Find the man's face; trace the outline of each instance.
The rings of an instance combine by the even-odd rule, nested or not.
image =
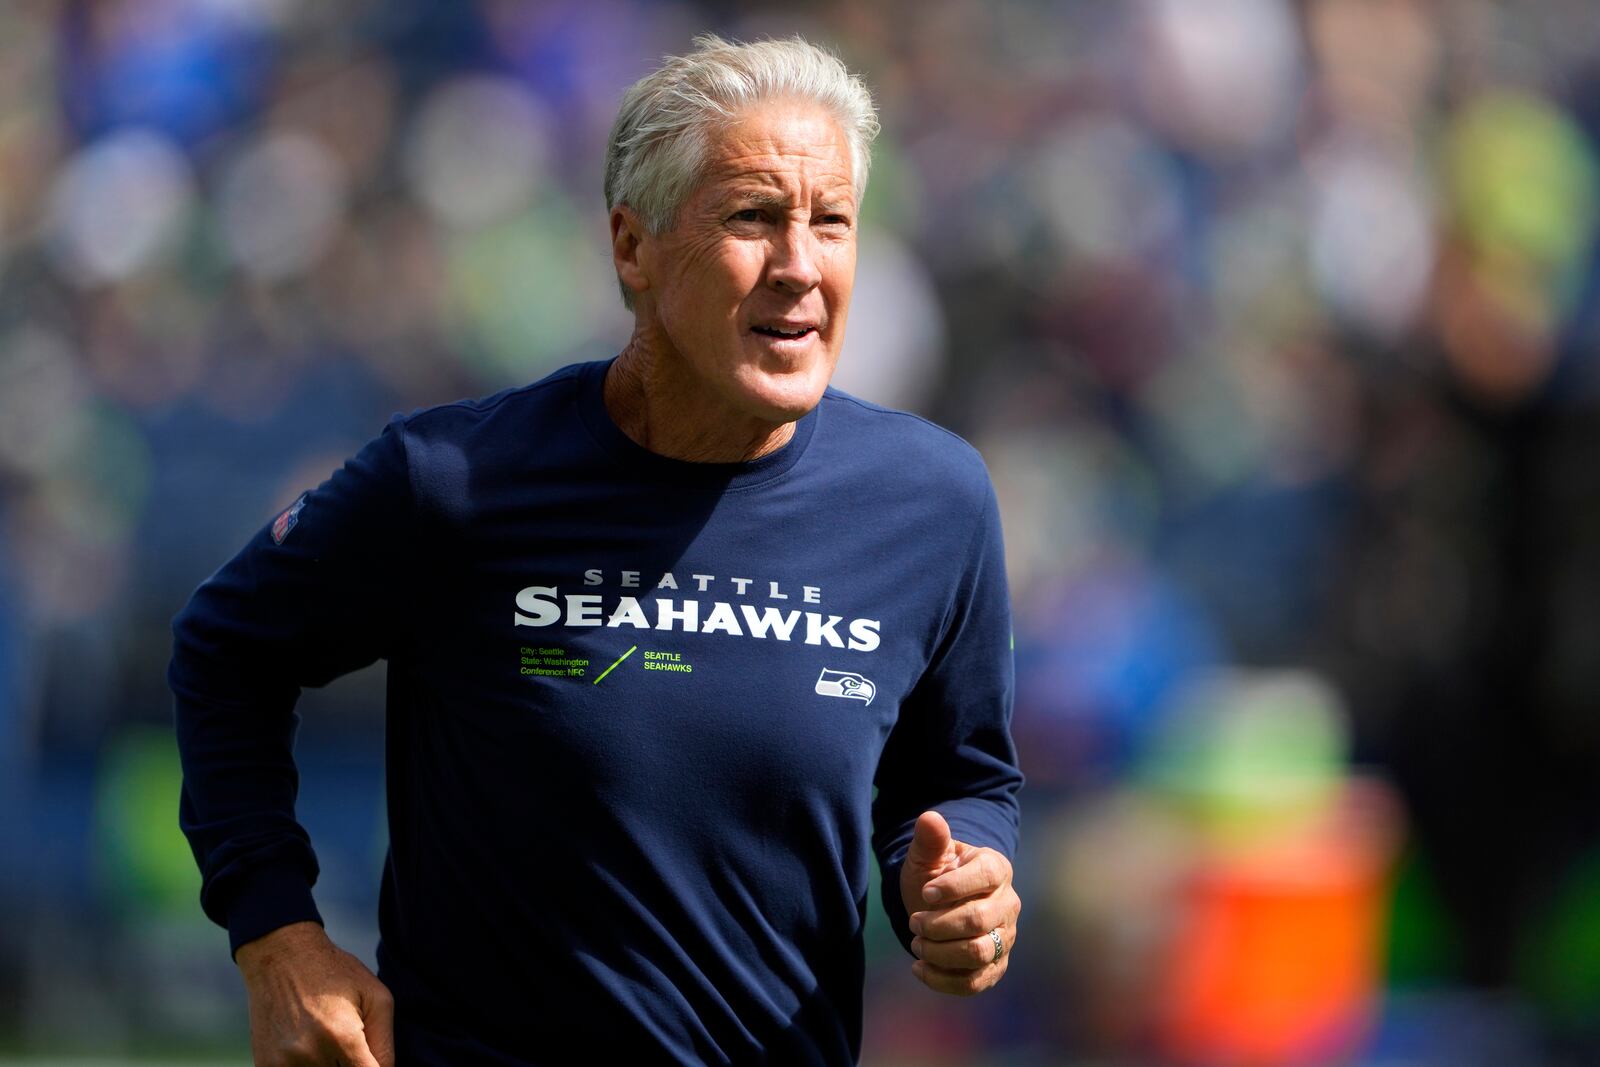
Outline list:
[[[817,404],[838,361],[856,262],[856,208],[849,144],[835,119],[813,104],[780,99],[759,104],[711,141],[700,183],[686,201],[672,230],[659,236],[644,235],[639,244],[639,265],[649,284],[637,304],[644,324],[653,329],[668,356],[731,414],[775,423],[795,420]]]

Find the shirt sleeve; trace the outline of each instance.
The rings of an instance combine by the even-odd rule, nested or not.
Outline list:
[[[203,583],[174,621],[174,652],[167,676],[175,697],[176,733],[183,771],[179,819],[202,873],[201,905],[208,917],[228,929],[232,950],[283,925],[303,920],[322,921],[310,894],[319,869],[307,835],[294,816],[298,779],[292,752],[298,717],[294,708],[302,687],[321,685],[389,654],[397,631],[399,582],[410,526],[411,492],[399,420],[331,477],[254,536],[241,552]]]
[[[1016,796],[1023,783],[1010,730],[1014,682],[1010,607],[998,506],[987,477],[969,556],[948,612],[944,633],[924,673],[903,704],[879,762],[873,806],[874,848],[882,870],[882,900],[895,933],[909,952],[911,936],[898,878],[919,815],[931,807],[945,817],[956,840],[993,848],[1012,859],[1018,843],[1020,809]]]

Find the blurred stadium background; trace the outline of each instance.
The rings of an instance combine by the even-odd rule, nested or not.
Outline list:
[[[1600,170],[1600,22],[1591,0],[1129,0],[779,4],[373,0],[8,0],[0,11],[0,1058],[16,1062],[246,1062],[244,1004],[223,937],[198,912],[198,878],[175,824],[178,777],[164,677],[171,614],[252,531],[403,410],[528,381],[567,361],[612,355],[628,330],[607,262],[600,178],[602,143],[622,88],[705,28],[744,38],[798,31],[837,48],[874,88],[883,116],[841,387],[931,415],[980,446],[1002,493],[1017,618],[1017,734],[1026,772],[1023,946],[1001,988],[972,1002],[934,998],[915,985],[873,906],[866,1064],[1555,1065],[1600,1063]],[[304,699],[302,811],[324,862],[319,896],[335,938],[370,960],[381,853],[381,675],[369,671]]]

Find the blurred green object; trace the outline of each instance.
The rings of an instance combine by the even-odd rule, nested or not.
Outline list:
[[[174,740],[171,732],[141,725],[124,728],[110,743],[103,754],[96,796],[96,871],[107,899],[119,910],[189,917],[195,912],[201,880],[190,850],[178,827],[177,815],[182,775]]]
[[[1250,843],[1302,826],[1326,813],[1344,779],[1347,742],[1343,709],[1334,690],[1318,676],[1304,671],[1258,672],[1231,670],[1211,674],[1183,689],[1159,732],[1143,771],[1145,782],[1172,798],[1222,843]]]
[[[1385,965],[1386,985],[1392,990],[1424,990],[1447,986],[1461,966],[1455,947],[1459,942],[1459,936],[1439,897],[1437,888],[1424,860],[1414,848],[1409,848],[1399,857],[1393,877],[1389,906]]]
[[[1600,168],[1582,131],[1553,104],[1535,95],[1499,90],[1479,97],[1450,125],[1445,152],[1446,178],[1468,235],[1486,248],[1518,252],[1555,271],[1574,267],[1591,246],[1596,216],[1596,189],[1600,184]]]
[[[596,251],[605,247],[602,220],[593,221],[594,232],[584,232],[574,222],[580,216],[564,198],[553,196],[513,220],[453,237],[447,253],[449,328],[462,342],[462,355],[492,387],[519,385],[534,380],[574,358],[590,358],[584,348],[603,332],[607,311],[621,308],[613,268]]]
[[[63,523],[80,537],[101,543],[122,541],[142,515],[152,474],[150,451],[142,431],[127,413],[103,401],[86,408],[62,458],[63,476],[55,484],[65,499],[54,501],[63,511]]]
[[[1531,992],[1534,1002],[1551,1020],[1562,1026],[1593,1027],[1600,1016],[1600,851],[1595,851],[1573,866],[1544,907],[1538,909],[1528,934],[1519,948],[1519,985]]]
[[[915,233],[922,213],[922,198],[920,178],[913,162],[907,158],[902,148],[895,140],[891,131],[886,131],[873,143],[868,187],[861,207],[859,223],[863,225],[879,225],[901,234]]]

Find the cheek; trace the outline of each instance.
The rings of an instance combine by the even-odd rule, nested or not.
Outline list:
[[[698,260],[683,279],[684,286],[681,296],[684,301],[697,307],[708,320],[736,319],[745,297],[759,288],[762,275],[762,257],[759,247],[751,243],[719,247],[713,253]]]
[[[722,249],[718,258],[719,274],[729,289],[743,295],[759,289],[764,272],[768,255],[766,246],[760,242],[751,241],[734,243]]]
[[[824,268],[824,282],[833,314],[841,317],[848,306],[853,289],[856,267],[856,257],[854,247],[840,250],[838,254],[827,261]]]
[[[753,242],[730,242],[716,235],[691,237],[660,255],[658,268],[663,299],[680,310],[701,314],[719,302],[725,302],[727,294],[744,290],[744,279],[752,275],[760,277],[760,253]]]
[[[840,241],[830,244],[824,245],[822,253],[825,271],[831,278],[843,279],[846,286],[854,276],[857,260],[857,245],[853,239]]]
[[[687,264],[674,277],[669,289],[664,292],[659,314],[669,331],[680,336],[706,336],[720,330],[725,320],[733,318],[739,302],[729,296],[735,291],[727,284],[727,272],[714,263],[702,261]]]

